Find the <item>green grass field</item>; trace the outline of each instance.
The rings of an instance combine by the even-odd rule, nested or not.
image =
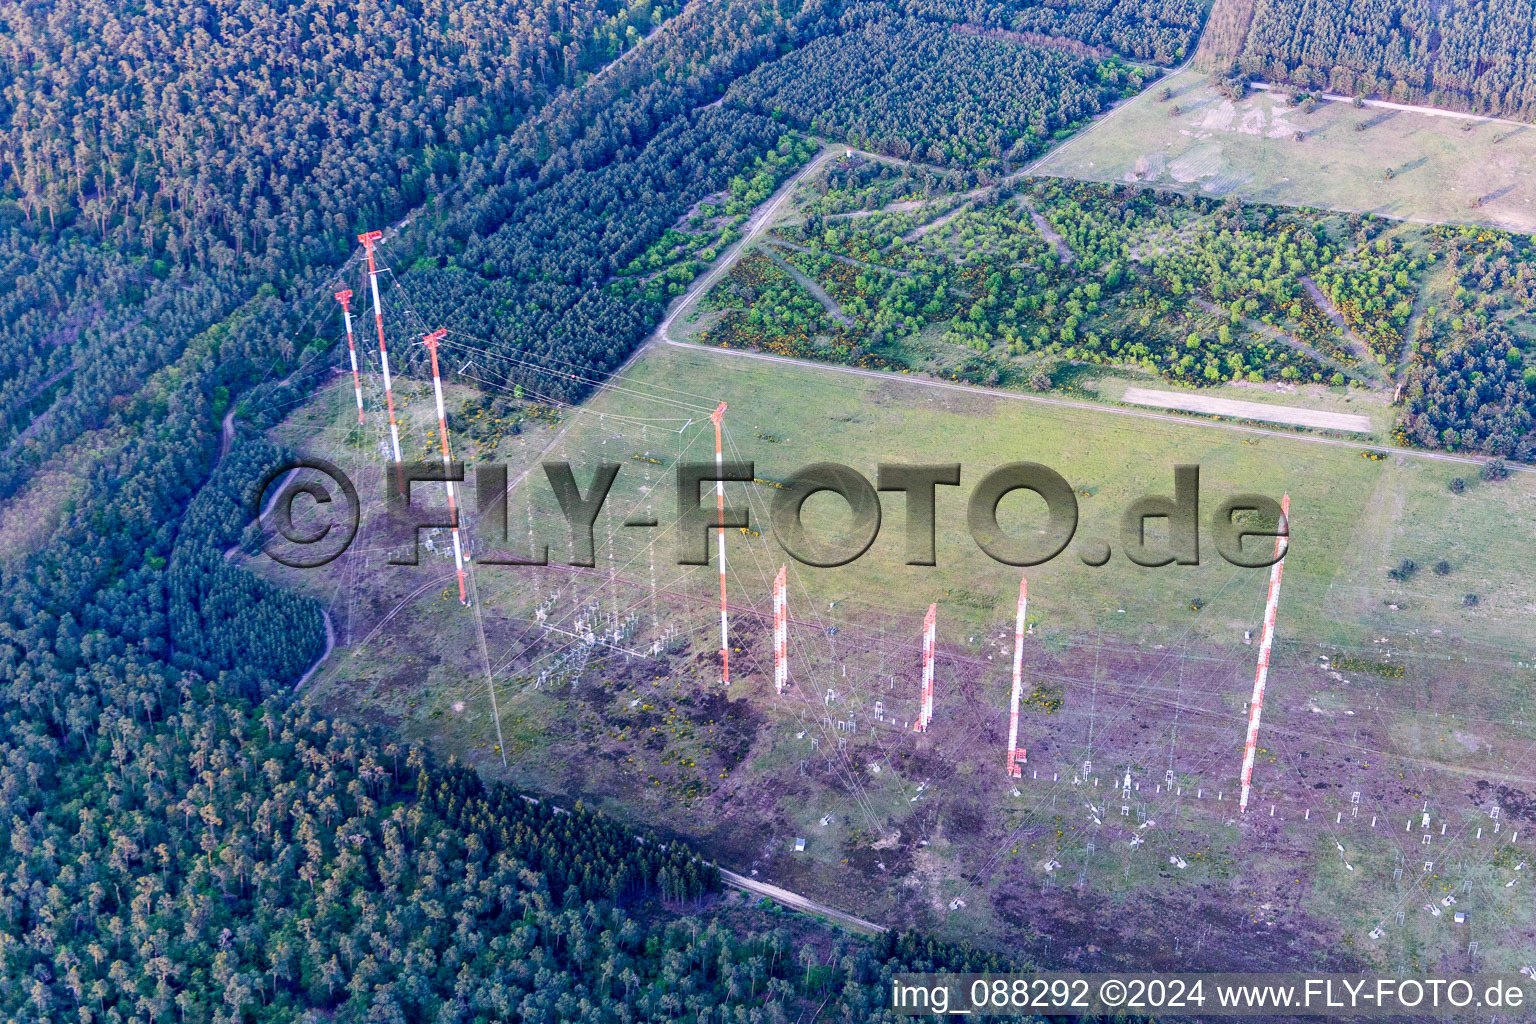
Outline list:
[[[1284,105],[1278,93],[1254,92],[1234,105],[1216,92],[1199,73],[1188,72],[1170,79],[1171,100],[1159,100],[1160,88],[1146,90],[1095,128],[1064,145],[1041,166],[1038,173],[1091,180],[1161,185],[1293,206],[1308,206],[1374,213],[1416,221],[1483,224],[1521,232],[1536,230],[1536,190],[1527,171],[1536,159],[1536,128],[1507,122],[1466,120],[1374,107],[1355,109],[1350,103],[1321,101],[1311,114]]]
[[[978,628],[1006,610],[1020,571],[987,559],[964,531],[968,489],[989,470],[1010,461],[1036,461],[1056,469],[1080,492],[1078,540],[1104,539],[1119,549],[1119,514],[1136,496],[1171,493],[1174,464],[1199,464],[1206,515],[1228,493],[1291,493],[1294,540],[1282,607],[1293,634],[1343,642],[1349,629],[1429,628],[1495,645],[1519,639],[1518,611],[1534,598],[1515,549],[1469,544],[1467,538],[1499,535],[1529,496],[1526,480],[1479,486],[1458,499],[1446,484],[1472,467],[1443,465],[1391,450],[1380,463],[1347,449],[1029,402],[838,374],[820,368],[767,364],[710,352],[669,349],[651,353],[625,380],[636,386],[600,399],[596,409],[641,419],[648,410],[643,388],[685,382],[689,393],[729,401],[728,425],[742,456],[755,459],[760,476],[783,480],[798,466],[821,461],[844,461],[872,479],[879,462],[961,462],[962,486],[939,489],[938,568],[902,565],[904,511],[897,496],[888,497],[879,540],[856,564],[834,569],[797,569],[810,596],[885,614],[919,615],[928,602],[955,586],[988,597],[986,609],[957,605],[957,617]],[[1223,617],[1213,595],[1225,591],[1262,603],[1263,574],[1231,568],[1207,545],[1204,565],[1145,569],[1117,556],[1102,568],[1089,568],[1070,551],[1030,571],[1033,615],[1045,630],[1103,629],[1147,641],[1171,627],[1214,641],[1231,640],[1236,620]],[[1456,568],[1445,578],[1423,572],[1404,588],[1384,575],[1403,556],[1427,567],[1444,557]],[[739,539],[764,564],[780,556],[760,520],[763,537]],[[562,446],[569,456],[590,445],[578,426]],[[1217,614],[1188,615],[1189,599],[1204,594]],[[1475,614],[1461,606],[1474,581],[1485,590]],[[1389,602],[1412,597],[1414,614],[1395,620]],[[1523,552],[1532,542],[1512,534],[1507,542]],[[707,437],[689,455],[709,454]],[[623,504],[623,473],[614,495]],[[759,432],[782,440],[759,442]]]

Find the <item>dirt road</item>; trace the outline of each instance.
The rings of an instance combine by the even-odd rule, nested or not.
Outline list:
[[[1406,104],[1382,100],[1362,99],[1360,104],[1364,107],[1387,109],[1424,115],[1483,123],[1502,124],[1517,128],[1529,128],[1530,124],[1503,118],[1474,114],[1429,106]],[[1300,87],[1276,86],[1262,82],[1250,82],[1249,87],[1257,91],[1270,92],[1282,89],[1304,92]],[[1325,92],[1311,95],[1315,98],[1332,102],[1354,103],[1354,97]]]
[[[1172,409],[1204,414],[1369,434],[1373,433],[1372,423],[1366,416],[1219,398],[1204,394],[1131,387],[1126,389],[1122,401],[1132,404]]]
[[[324,650],[294,686],[295,691],[302,688],[321,667],[333,651],[335,644],[335,635],[331,618],[327,610],[321,610],[325,628],[326,642]]]
[[[773,262],[816,299],[826,312],[846,328],[853,328],[853,321],[836,303],[817,282],[789,263],[769,247],[764,247],[769,249],[769,255]]]
[[[693,281],[675,303],[650,337],[635,349],[633,353],[598,386],[582,406],[572,406],[565,422],[545,447],[523,472],[510,482],[508,492],[516,490],[560,442],[576,419],[576,414],[619,377],[659,341],[673,343],[668,334],[673,323],[729,269],[748,246],[771,225],[781,206],[799,183],[834,156],[839,147],[827,146],[779,188],[776,193],[749,218],[744,235],[719,256],[711,269]]]
[[[731,887],[763,896],[792,909],[823,917],[852,929],[870,934],[879,934],[888,931],[886,927],[846,913],[787,890],[720,868],[721,880]]]
[[[780,208],[801,181],[823,165],[835,155],[839,147],[828,146],[777,189],[776,193],[749,218],[743,237],[722,253],[711,269],[693,282],[672,308],[649,340],[636,351],[630,362],[659,338],[665,339],[675,320],[701,296],[706,293],[733,264],[744,250],[771,225]]]

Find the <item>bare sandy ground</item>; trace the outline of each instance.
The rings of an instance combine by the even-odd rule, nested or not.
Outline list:
[[[1361,433],[1374,433],[1371,421],[1365,416],[1225,399],[1195,393],[1175,392],[1129,387],[1121,398],[1126,403],[1244,419]]]

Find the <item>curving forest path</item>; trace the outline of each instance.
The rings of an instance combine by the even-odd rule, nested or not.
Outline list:
[[[326,641],[325,648],[315,661],[293,686],[295,690],[301,689],[321,667],[333,651],[335,644],[335,634],[332,620],[327,609],[322,609],[322,615],[325,628]]]
[[[784,271],[819,303],[827,314],[836,320],[845,328],[852,328],[853,321],[826,292],[819,283],[782,258],[777,252],[773,252],[770,247],[764,247],[770,250],[768,254],[773,263]]]

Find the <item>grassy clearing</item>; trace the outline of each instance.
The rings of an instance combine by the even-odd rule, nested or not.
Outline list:
[[[1171,99],[1160,100],[1161,88],[1146,91],[1101,125],[1058,150],[1039,170],[1044,174],[1100,181],[1155,184],[1282,204],[1374,213],[1417,221],[1479,224],[1523,232],[1536,231],[1536,192],[1527,170],[1536,159],[1536,128],[1501,122],[1471,122],[1455,118],[1323,101],[1310,114],[1284,105],[1279,93],[1254,92],[1234,105],[1225,99],[1199,73],[1189,72],[1170,79]]]
[[[686,381],[690,392],[726,398],[743,457],[755,458],[759,476],[784,479],[797,467],[818,461],[844,461],[872,478],[877,462],[963,462],[962,487],[939,489],[938,569],[903,565],[904,510],[899,499],[888,499],[882,531],[867,555],[849,567],[795,570],[811,599],[917,616],[931,599],[954,605],[957,620],[979,628],[1006,611],[1018,572],[987,559],[963,531],[968,487],[994,466],[1026,458],[1058,469],[1080,493],[1078,541],[1101,538],[1119,548],[1119,514],[1136,496],[1170,492],[1175,463],[1200,464],[1208,511],[1226,494],[1256,490],[1291,494],[1296,537],[1282,613],[1300,636],[1334,632],[1337,593],[1358,593],[1374,624],[1392,616],[1387,602],[1415,600],[1414,615],[1392,626],[1437,629],[1494,643],[1519,641],[1516,611],[1534,596],[1514,571],[1521,557],[1508,548],[1478,552],[1471,538],[1499,535],[1531,487],[1525,480],[1474,486],[1478,493],[1453,497],[1446,484],[1467,467],[1439,466],[1393,452],[1380,462],[1303,441],[1238,435],[980,395],[961,394],[910,384],[845,377],[808,366],[762,365],[709,352],[658,351],[637,366],[630,378],[638,385]],[[1211,556],[1199,567],[1140,568],[1117,556],[1103,569],[1085,566],[1072,551],[1029,572],[1034,596],[1031,613],[1045,630],[1107,629],[1136,640],[1155,640],[1171,627],[1212,640],[1232,640],[1232,629],[1213,599],[1209,613],[1189,614],[1189,598],[1237,589],[1262,602],[1262,581]],[[1399,557],[1411,557],[1426,569],[1402,586],[1384,575]],[[602,400],[603,409],[638,417],[645,400],[620,393]],[[765,563],[779,557],[767,533],[740,540]],[[1487,589],[1475,611],[1461,607],[1470,580]],[[1457,568],[1444,578],[1427,571],[1442,556]],[[973,597],[944,602],[942,592],[957,588]],[[578,429],[568,437],[573,452],[585,444]],[[1506,543],[1524,549],[1530,542],[1512,535]],[[1383,502],[1398,515],[1377,519]],[[759,444],[759,431],[782,439]]]
[[[1507,720],[1530,714],[1531,659],[1517,623],[1533,595],[1519,572],[1532,542],[1515,530],[1504,547],[1489,543],[1531,498],[1524,477],[1450,495],[1452,469],[1393,453],[1381,461],[1301,441],[1239,434],[842,375],[821,367],[774,365],[717,352],[657,347],[590,405],[571,412],[548,458],[570,460],[584,488],[597,461],[622,465],[595,534],[595,570],[477,568],[478,611],[496,681],[509,779],[690,838],[731,867],[878,919],[1086,963],[1148,962],[1157,921],[1219,903],[1211,925],[1184,936],[1180,963],[1268,962],[1294,941],[1370,961],[1363,932],[1394,907],[1393,837],[1361,820],[1336,831],[1370,868],[1346,880],[1327,873],[1335,848],[1322,831],[1361,789],[1375,814],[1398,823],[1432,795],[1438,815],[1480,778],[1529,774],[1530,738]],[[1206,542],[1200,567],[1085,566],[1072,549],[1031,576],[1030,683],[1023,725],[1031,763],[1016,786],[1001,777],[1012,603],[1020,572],[982,556],[964,530],[964,495],[985,470],[1021,458],[1059,469],[1080,493],[1080,538],[1118,540],[1118,515],[1134,496],[1171,491],[1174,462],[1200,463],[1206,510],[1232,491],[1291,492],[1295,532],[1259,768],[1261,801],[1279,810],[1237,826],[1232,796],[1254,650],[1241,636],[1259,625],[1265,574],[1226,566]],[[729,486],[728,503],[750,505],[757,536],[729,533],[733,687],[719,693],[715,568],[675,565],[675,461],[713,458],[707,410],[727,400],[727,451],[773,481],[812,461],[844,461],[872,478],[877,462],[962,462],[964,487],[940,490],[937,568],[904,566],[902,500],[887,494],[881,534],[865,557],[847,567],[790,573],[792,690],[774,694],[767,617],[770,578],[784,558],[765,523],[771,484]],[[302,585],[354,606],[351,634],[312,686],[314,700],[392,722],[404,732],[502,774],[473,617],[452,599],[443,544],[414,568],[386,567],[375,553],[310,575]],[[547,485],[536,471],[509,502],[513,542],[533,531],[563,563],[570,544]],[[919,621],[930,600],[940,609],[939,716],[927,737],[913,737]],[[343,389],[296,413],[283,428],[324,448],[346,437],[351,398]],[[1529,939],[1501,884],[1483,894],[1478,913],[1509,924],[1485,946],[1501,956]],[[525,464],[557,435],[542,424],[481,454]],[[1448,964],[1462,938],[1445,926],[1416,939],[1416,955]],[[552,671],[587,630],[613,635],[579,671]],[[1028,532],[1030,507],[1018,497],[1003,503],[1004,524]],[[808,502],[811,529],[838,524],[837,502]],[[1456,844],[1457,858],[1491,863],[1492,843]],[[1402,584],[1384,574],[1404,556],[1426,567]],[[648,510],[662,526],[626,529],[623,520]],[[1427,569],[1437,548],[1454,564],[1444,578]],[[408,447],[431,437],[413,418]],[[1405,667],[1401,678],[1372,672],[1375,664]],[[1461,605],[1470,587],[1483,593],[1477,610]],[[1176,794],[1163,791],[1164,770],[1176,771]]]
[[[508,502],[511,544],[548,543],[552,564],[543,570],[477,565],[472,611],[454,601],[444,536],[426,537],[420,567],[386,566],[384,537],[298,583],[331,602],[342,646],[313,686],[313,700],[377,717],[519,785],[596,804],[663,833],[686,836],[729,866],[876,918],[1084,964],[1280,968],[1304,947],[1341,965],[1390,964],[1411,941],[1415,962],[1454,965],[1464,935],[1434,925],[1374,947],[1363,936],[1394,913],[1403,890],[1389,827],[1431,801],[1439,825],[1453,808],[1486,823],[1494,799],[1513,809],[1533,789],[1533,658],[1520,621],[1536,598],[1520,571],[1535,542],[1513,529],[1536,484],[1525,476],[1452,494],[1447,484],[1470,467],[1088,409],[753,359],[746,353],[657,346],[588,405],[512,437],[455,387],[447,397],[458,453],[532,471]],[[1134,498],[1170,492],[1175,463],[1200,465],[1204,515],[1233,492],[1291,493],[1294,531],[1258,767],[1256,813],[1237,819],[1234,792],[1259,622],[1266,574],[1231,567],[1217,557],[1206,519],[1201,566],[1141,569],[1122,555],[1119,517]],[[771,682],[769,583],[784,557],[767,522],[776,483],[816,461],[844,462],[872,479],[879,462],[961,462],[963,487],[939,489],[937,568],[904,565],[905,504],[886,494],[880,537],[853,565],[821,570],[790,564],[791,688],[780,696]],[[1023,571],[987,559],[965,531],[965,495],[990,468],[1025,459],[1061,471],[1079,497],[1075,544],[1050,564]],[[932,209],[843,218],[830,258],[779,244],[775,252],[858,317],[869,317],[865,240],[882,234],[968,249],[1016,246],[1057,274],[1051,242],[1022,205],[993,225],[963,213],[918,236]],[[751,528],[728,532],[732,688],[720,689],[716,567],[677,565],[675,464],[714,458],[708,411],[727,401],[727,457],[753,460],[758,483],[728,485],[727,503],[750,507]],[[568,460],[584,489],[599,461],[622,467],[594,532],[594,568],[567,567],[572,541],[536,459]],[[1484,945],[1501,966],[1531,940],[1531,923],[1510,908],[1502,850],[1459,829],[1434,842],[1437,855],[1489,873],[1478,918],[1509,922]],[[1204,392],[1367,415],[1384,435],[1393,414],[1382,389],[1243,381]],[[1013,609],[1020,571],[1032,584],[1022,735],[1031,761],[1016,785],[1001,774]],[[1060,394],[1116,401],[1125,385],[1151,379],[1118,366],[1042,360],[1006,350]],[[344,390],[290,417],[284,439],[381,454],[379,432],[355,438]],[[919,624],[929,601],[939,604],[938,716],[929,734],[914,737]],[[889,339],[881,354],[915,366],[969,357],[941,316]],[[431,455],[436,433],[423,386],[402,384],[406,450]],[[1068,201],[1047,208],[1079,269],[1104,247]],[[1197,217],[1179,214],[1126,241],[1131,260],[1174,251]],[[827,341],[820,305],[802,288],[782,287],[773,304],[806,309],[805,347]],[[1040,525],[1030,501],[1016,494],[999,508],[1005,529],[1026,537]],[[821,495],[805,506],[813,534],[847,525],[839,502]],[[879,180],[837,199],[873,203],[912,195],[912,182]],[[1198,913],[1201,922],[1174,957],[1147,939]],[[719,330],[735,305],[712,300],[677,336]],[[1085,565],[1078,552],[1100,539],[1116,550],[1105,567]],[[1331,329],[1316,309],[1296,326],[1320,345]],[[1356,873],[1335,865],[1337,842],[1358,862]],[[499,694],[499,720],[491,715],[486,666]],[[1419,568],[1401,580],[1386,575],[1407,558]],[[1188,281],[1209,277],[1205,264],[1179,272]],[[655,517],[658,527],[625,527],[630,517]],[[891,278],[917,264],[890,257]]]

